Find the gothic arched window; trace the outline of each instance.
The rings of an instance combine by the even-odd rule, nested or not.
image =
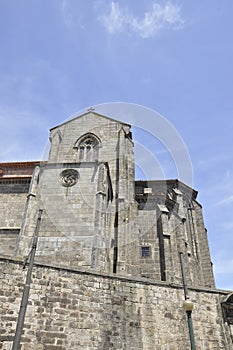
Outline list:
[[[88,162],[95,161],[98,159],[98,155],[100,144],[100,142],[98,138],[93,134],[87,134],[83,136],[76,142],[75,148],[79,149],[78,150],[78,160],[81,161],[86,161]]]

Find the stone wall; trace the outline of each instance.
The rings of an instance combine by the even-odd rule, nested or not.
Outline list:
[[[101,275],[74,269],[61,268],[36,264],[33,269],[32,281],[22,340],[21,350],[72,350],[77,349],[108,350],[112,349],[123,350],[173,350],[180,349],[185,350],[190,348],[186,316],[182,308],[183,294],[182,287],[161,282],[153,282],[152,280],[127,278],[114,275]],[[221,291],[191,289],[190,296],[196,305],[193,314],[193,321],[197,350],[228,350],[233,349],[228,326],[223,324],[220,300],[228,293]],[[0,259],[1,270],[0,274],[1,282],[0,307],[0,350],[10,350],[12,343],[27,269],[22,269],[22,263],[12,260]]]
[[[20,229],[22,224],[23,215],[27,198],[27,194],[29,189],[30,180],[0,180],[0,237],[1,241],[0,248],[0,254],[5,255],[12,256],[15,252]]]

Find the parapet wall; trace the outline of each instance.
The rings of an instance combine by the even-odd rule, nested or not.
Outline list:
[[[120,350],[185,350],[190,348],[186,316],[182,308],[183,296],[182,287],[161,282],[154,282],[150,280],[121,277],[114,275],[101,275],[74,269],[61,268],[36,264],[34,265],[30,293],[23,332],[21,350],[74,350],[78,349],[103,350],[115,349]],[[228,292],[213,290],[202,290],[192,289],[189,294],[195,305],[192,316],[197,350],[228,350],[233,349],[229,327],[223,323],[220,301]],[[23,269],[22,262],[4,259],[0,259],[0,277],[1,281],[0,302],[1,323],[0,328],[0,350],[6,350],[11,349],[27,268]]]

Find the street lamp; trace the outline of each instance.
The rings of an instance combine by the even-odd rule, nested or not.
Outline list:
[[[189,332],[191,348],[191,350],[195,350],[196,349],[195,344],[193,328],[192,319],[191,315],[193,310],[194,306],[193,302],[187,298],[184,302],[183,304],[183,308],[186,313],[187,317]]]
[[[187,287],[185,271],[183,258],[183,254],[181,251],[179,254],[180,258],[180,262],[181,268],[182,277],[184,293],[185,300],[183,303],[183,308],[186,313],[189,331],[190,340],[191,350],[196,350],[193,327],[191,314],[194,307],[194,306],[193,302],[189,299],[188,295],[188,291]]]

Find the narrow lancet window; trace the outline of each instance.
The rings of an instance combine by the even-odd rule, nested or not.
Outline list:
[[[85,149],[82,145],[79,150],[79,156],[80,160],[83,160],[84,158],[84,151]]]

